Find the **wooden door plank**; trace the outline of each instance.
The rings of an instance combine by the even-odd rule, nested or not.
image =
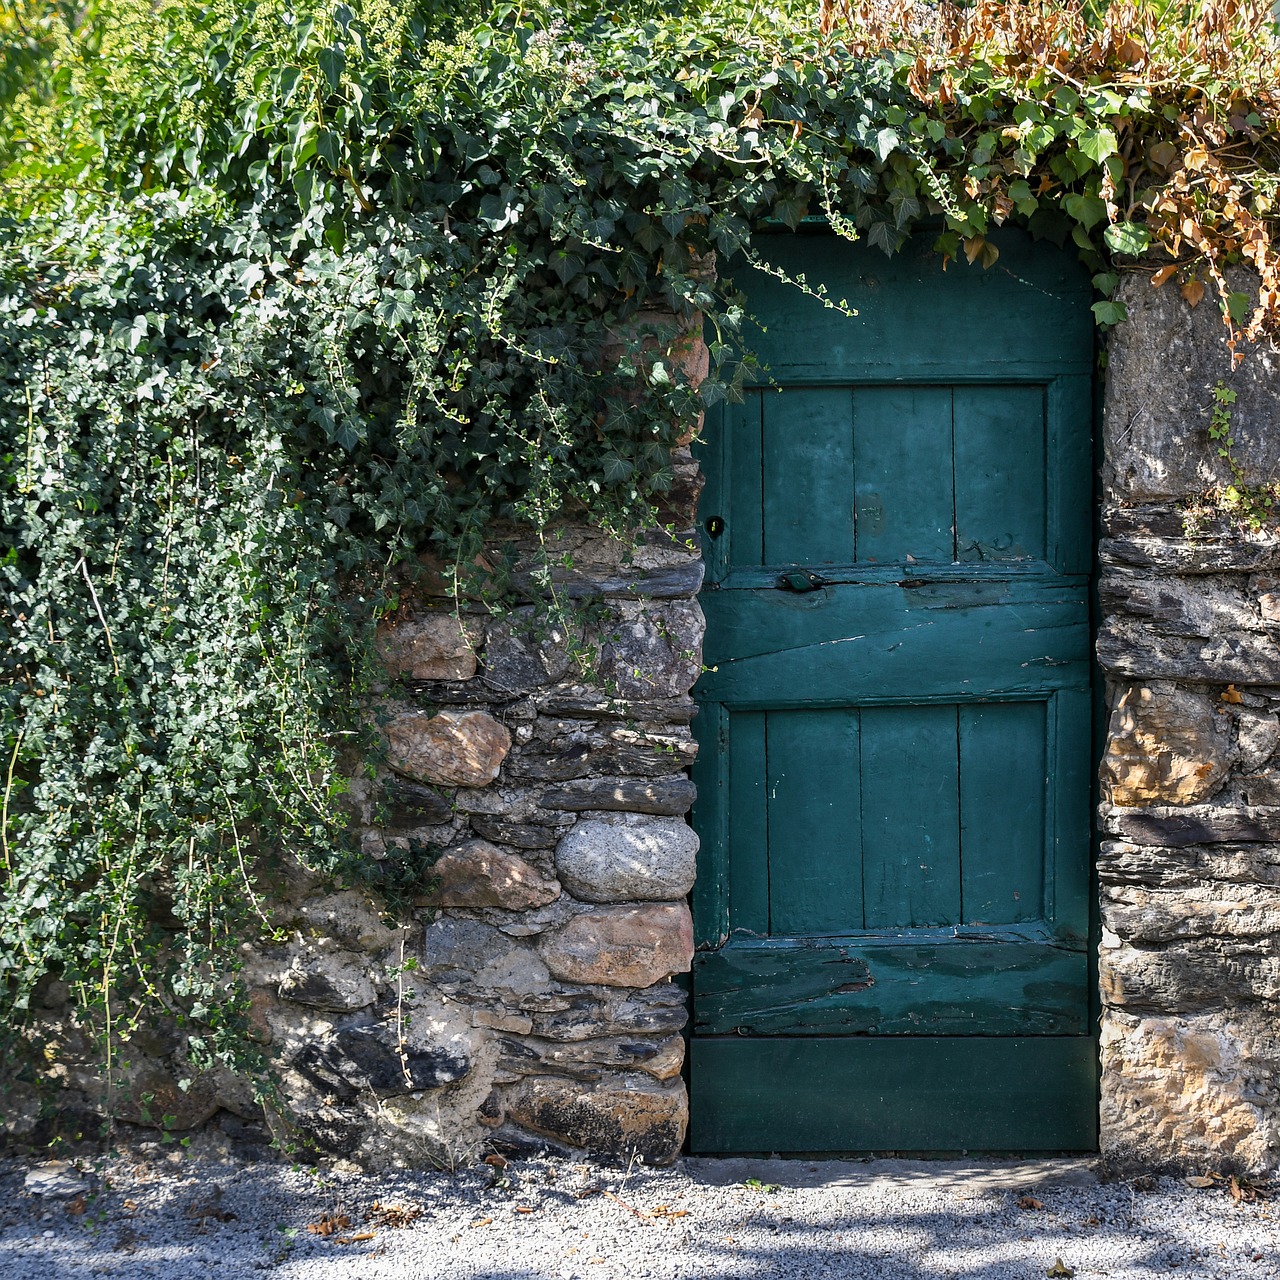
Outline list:
[[[851,937],[799,941],[732,939],[724,948],[695,957],[694,1029],[696,1034],[865,1034],[914,1036],[932,1034],[1070,1034],[1086,1032],[1087,1005],[1081,996],[1088,966],[1083,947],[1057,944],[1042,927],[1023,939],[987,940],[1005,931],[992,931],[985,936]]]
[[[705,565],[704,588],[719,583],[726,577],[730,567],[728,552],[729,538],[718,534],[714,537],[706,525],[713,517],[724,518],[727,495],[725,488],[728,475],[728,455],[732,416],[740,411],[740,406],[723,402],[707,410],[702,433],[692,441],[691,451],[703,474],[703,485],[698,502],[698,528],[701,548]]]
[[[848,564],[854,559],[853,512],[853,449],[852,392],[847,388],[787,388],[762,392],[763,524],[763,563],[770,565],[799,565]]]
[[[1042,702],[1002,702],[968,705],[959,709],[962,897],[964,924],[995,925],[1043,919],[1046,848],[1046,705]]]
[[[767,791],[766,712],[729,712],[729,743],[727,770],[729,776],[728,859],[730,882],[730,928],[765,936],[769,931],[770,895],[768,849],[768,808]]]
[[[853,463],[856,499],[856,557],[859,561],[904,563],[909,560],[951,563],[954,559],[954,498],[952,472],[952,399],[950,387],[921,386],[858,387],[854,397],[854,430]]]
[[[1001,696],[1088,685],[1088,626],[1084,587],[1021,580],[997,583],[903,586],[889,584],[830,587],[800,597],[777,591],[711,591],[701,598],[708,626],[703,660],[708,666],[696,689],[697,697],[762,708]]]
[[[1053,817],[1045,911],[1059,938],[1084,941],[1089,935],[1090,905],[1090,860],[1083,851],[1090,849],[1091,827],[1089,806],[1092,694],[1088,689],[1066,689],[1055,694],[1050,703],[1053,718],[1048,772],[1051,784],[1047,795]]]
[[[1047,391],[1047,430],[1048,462],[1046,474],[1048,511],[1049,561],[1062,574],[1088,573],[1093,565],[1092,433],[1083,426],[1092,420],[1092,377],[1086,372],[1060,375],[1049,383]]]
[[[771,936],[845,931],[862,927],[863,914],[860,824],[858,712],[850,707],[814,711],[775,711],[767,713],[769,885],[769,932]]]
[[[729,770],[724,766],[733,740],[729,734],[729,716],[722,704],[712,703],[700,706],[693,722],[693,731],[698,742],[698,750],[691,773],[696,789],[692,823],[700,838],[692,903],[696,946],[721,946],[729,935],[730,867],[723,851],[730,846],[729,805]]]
[[[727,523],[722,537],[728,540],[727,558],[731,567],[763,565],[762,390],[748,390],[742,404],[731,408],[726,414],[728,476],[719,514]]]
[[[927,1037],[918,1039],[738,1038],[695,1039],[691,1046],[691,1149],[698,1154],[765,1152],[797,1154],[921,1151],[927,1152],[1092,1151],[1097,1145],[1097,1044],[1091,1036],[1030,1038]]]
[[[960,561],[1044,560],[1046,551],[1045,388],[1038,386],[998,384],[975,387],[956,387],[953,392],[955,456],[956,558]]]
[[[957,707],[944,705],[870,708],[862,710],[861,778],[864,927],[870,929],[956,924],[960,922],[960,869]]]
[[[753,313],[771,318],[767,328],[752,344],[771,377],[779,383],[1039,381],[1071,371],[1090,376],[1093,356],[1092,285],[1074,250],[1058,251],[1018,231],[992,232],[1002,257],[995,270],[952,260],[944,272],[940,255],[932,253],[933,234],[916,236],[891,260],[864,244],[850,244],[833,235],[760,237],[757,250],[793,277],[800,272],[823,283],[833,298],[845,298],[859,314],[846,317],[800,296],[794,286],[742,265],[731,268],[735,283],[748,293]]]

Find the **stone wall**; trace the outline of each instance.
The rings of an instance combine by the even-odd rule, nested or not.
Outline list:
[[[1112,1157],[1258,1172],[1280,1161],[1280,699],[1280,539],[1273,532],[1251,533],[1201,500],[1232,478],[1207,436],[1214,386],[1221,380],[1238,393],[1232,424],[1235,451],[1250,484],[1280,479],[1280,362],[1272,350],[1253,348],[1233,372],[1219,316],[1209,300],[1192,312],[1172,287],[1155,291],[1142,274],[1124,286],[1131,319],[1111,333],[1103,431],[1098,656],[1104,674],[1109,723],[1101,772],[1100,845],[1102,1045],[1101,1140]]]
[[[375,861],[428,845],[442,851],[407,917],[389,923],[363,895],[295,875],[276,906],[280,945],[245,956],[256,1035],[283,1075],[275,1135],[316,1154],[377,1166],[467,1161],[489,1146],[548,1145],[611,1157],[668,1161],[681,1149],[688,1110],[682,1072],[686,995],[671,979],[691,965],[690,890],[698,841],[684,819],[693,799],[690,689],[699,673],[701,564],[692,527],[700,476],[686,448],[679,450],[666,530],[627,548],[580,524],[562,527],[552,548],[557,591],[589,606],[575,635],[546,629],[530,606],[500,616],[451,602],[426,579],[383,629],[385,763],[351,797],[364,851]],[[1099,879],[1103,1152],[1115,1160],[1262,1171],[1280,1162],[1280,535],[1248,531],[1203,498],[1230,478],[1206,435],[1217,381],[1236,389],[1234,448],[1251,484],[1280,478],[1280,386],[1275,352],[1257,348],[1233,371],[1213,304],[1189,310],[1172,287],[1157,291],[1139,274],[1123,286],[1131,318],[1111,334],[1101,449],[1098,649],[1108,718],[1101,768]],[[214,1120],[225,1134],[252,1138],[259,1109],[241,1082],[215,1074],[184,1089],[180,1036],[155,1030],[135,1036],[115,1078],[109,1108],[123,1120],[187,1130]],[[89,1100],[99,1096],[95,1044],[67,1025],[64,992],[50,985],[44,1016],[58,1081]],[[37,1099],[21,1085],[5,1099],[5,1122],[14,1133],[36,1132]],[[677,351],[695,377],[705,368],[706,350],[690,328]]]
[[[382,713],[387,758],[377,777],[354,788],[355,816],[367,856],[383,860],[412,845],[443,850],[414,901],[416,919],[390,929],[354,893],[323,899],[296,892],[299,925],[292,945],[254,960],[255,1018],[283,1071],[289,1108],[284,1120],[306,1147],[368,1165],[464,1161],[488,1146],[584,1149],[600,1156],[667,1162],[681,1150],[688,1116],[683,1066],[687,995],[670,979],[690,968],[693,944],[688,904],[698,842],[685,817],[694,799],[691,687],[699,675],[703,620],[696,598],[704,574],[692,527],[700,478],[687,448],[690,431],[678,453],[667,523],[630,547],[579,524],[560,527],[548,547],[556,593],[583,606],[574,635],[552,628],[532,605],[496,614],[433,594],[429,574],[380,631],[377,649],[390,679]],[[706,374],[706,350],[696,329],[685,327],[673,352],[695,379]],[[675,318],[654,316],[646,324],[670,328]]]

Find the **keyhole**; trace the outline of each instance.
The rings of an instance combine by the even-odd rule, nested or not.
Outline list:
[[[706,520],[704,526],[708,535],[713,539],[719,538],[723,532],[726,524],[721,516],[712,516]]]

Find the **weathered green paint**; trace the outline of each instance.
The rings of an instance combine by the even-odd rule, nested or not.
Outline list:
[[[994,271],[941,262],[919,241],[893,261],[825,235],[762,240],[764,254],[859,309],[844,317],[761,272],[740,274],[753,312],[768,324],[758,344],[772,380],[708,423],[702,514],[723,520],[723,533],[708,542],[706,671],[700,683],[697,825],[703,842],[695,907],[693,1145],[700,1150],[998,1147],[1036,1149],[1092,1146],[1094,1102],[1087,966],[1091,336],[1088,280],[1068,256],[1008,235]],[[982,1117],[999,1109],[983,1071],[1004,1062],[1033,1068],[1014,1095],[1043,1115],[1027,1128]],[[928,1132],[920,1098],[974,1112],[973,1125]],[[835,1095],[874,1088],[877,1070],[888,1093],[868,1130],[868,1103]],[[1049,1043],[1063,1051],[1063,1068],[1041,1068]],[[810,1138],[801,1112],[823,1115]],[[782,1078],[791,1063],[804,1083]]]
[[[697,1087],[689,1125],[693,1151],[734,1153],[865,1151],[1060,1151],[1093,1149],[1096,1145],[1096,1050],[1093,1038],[1045,1036],[1020,1038],[902,1037],[707,1038],[693,1040],[691,1068]]]

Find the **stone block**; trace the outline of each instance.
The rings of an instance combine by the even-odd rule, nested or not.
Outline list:
[[[471,678],[477,671],[475,646],[480,633],[479,624],[451,613],[439,612],[422,614],[401,620],[388,621],[379,625],[375,639],[376,652],[390,676],[422,680],[462,681]]]
[[[539,953],[553,975],[565,981],[620,987],[646,987],[690,968],[693,954],[692,922],[687,905],[682,903],[608,908],[579,914],[560,930],[539,937]]]
[[[593,1155],[625,1161],[637,1154],[650,1164],[668,1164],[679,1154],[687,1125],[688,1104],[683,1082],[678,1079],[663,1083],[644,1076],[621,1076],[590,1084],[551,1077],[532,1077],[522,1082],[507,1098],[506,1118],[523,1128]]]
[[[1280,744],[1280,722],[1274,713],[1237,705],[1233,710],[1236,727],[1239,761],[1241,768],[1248,770],[1256,769],[1270,759]],[[1253,803],[1269,803],[1262,800]]]
[[[1280,887],[1211,881],[1173,887],[1150,888],[1142,885],[1111,886],[1102,894],[1102,924],[1123,939],[1152,945],[1191,938],[1264,939],[1280,936]]]
[[[1099,968],[1104,1004],[1131,1012],[1159,1015],[1198,1013],[1251,1002],[1269,1002],[1280,1013],[1280,956],[1267,939],[1242,940],[1231,938],[1210,942],[1196,938],[1155,947],[1118,945],[1101,950]]]
[[[471,828],[480,836],[492,841],[529,850],[551,849],[557,844],[569,822],[567,817],[556,826],[507,821],[501,818],[483,814],[473,814],[470,819]]]
[[[615,778],[596,778],[578,779],[544,791],[540,802],[545,808],[578,812],[591,811],[613,811],[675,816],[689,812],[696,798],[696,787],[685,774],[653,779]]]
[[[605,991],[603,997],[587,992],[575,992],[566,998],[561,1007],[536,1011],[533,1018],[533,1032],[543,1038],[569,1042],[616,1035],[639,1037],[665,1036],[681,1030],[688,1022],[688,997],[686,992],[670,983],[661,983],[652,987],[624,995]]]
[[[280,998],[321,1010],[333,1012],[350,1012],[370,1006],[376,1000],[376,990],[368,974],[370,963],[354,953],[327,953],[312,951],[296,959],[280,981],[277,992]]]
[[[602,640],[599,663],[600,674],[610,690],[621,698],[659,699],[674,697],[690,690],[701,672],[700,655],[705,624],[701,610],[695,600],[642,605],[621,604],[619,620]]]
[[[1219,575],[1190,578],[1152,578],[1115,571],[1105,574],[1098,588],[1104,617],[1097,636],[1097,657],[1104,670],[1126,677],[1246,685],[1273,685],[1280,682],[1280,644],[1266,629],[1241,579]]]
[[[292,1065],[320,1091],[349,1101],[365,1090],[382,1097],[441,1088],[465,1078],[473,1066],[468,1044],[457,1036],[437,1045],[419,1043],[398,1031],[394,1024],[383,1023],[342,1029],[328,1039],[307,1044]]]
[[[544,876],[519,856],[502,852],[484,839],[470,839],[451,847],[432,865],[431,874],[437,882],[433,890],[415,899],[415,905],[473,908],[501,908],[514,911],[525,911],[546,905],[560,896],[561,886],[555,879]]]
[[[494,996],[517,1002],[523,997],[546,992],[551,985],[548,967],[529,943],[514,939],[488,924],[472,920],[443,917],[432,922],[424,932],[423,972],[440,988],[455,997],[483,1002]]]
[[[414,830],[426,826],[436,826],[449,822],[453,815],[452,797],[429,786],[398,779],[389,778],[384,780],[379,792],[380,824],[385,834]]]
[[[1152,288],[1145,272],[1123,276],[1118,296],[1128,307],[1128,319],[1109,335],[1103,434],[1103,487],[1109,498],[1137,502],[1176,498],[1229,482],[1231,476],[1212,448],[1207,434],[1215,384],[1223,379],[1238,393],[1231,418],[1236,453],[1245,468],[1245,483],[1267,483],[1280,473],[1280,435],[1274,428],[1280,412],[1280,356],[1263,344],[1246,347],[1247,359],[1233,372],[1216,297],[1210,295],[1193,311],[1173,287]],[[1231,287],[1257,297],[1258,277],[1239,268],[1230,274]]]
[[[1274,1118],[1280,1113],[1280,1040],[1274,1015],[1240,1010],[1215,1011],[1196,1016],[1138,1017],[1112,1010],[1104,1012],[1101,1037],[1101,1142],[1103,1154],[1116,1161],[1179,1166],[1194,1171],[1235,1169],[1256,1175],[1272,1170],[1280,1158],[1280,1130]]]
[[[673,817],[623,823],[586,820],[578,823],[560,842],[556,850],[556,867],[562,883],[579,900],[594,903],[617,903],[631,901],[669,901],[683,898],[693,886],[699,839],[687,824]]]
[[[495,779],[511,746],[511,733],[490,715],[483,711],[426,713],[412,711],[399,714],[384,727],[388,743],[387,763],[393,770],[415,782],[481,788]]]
[[[1205,804],[1183,809],[1160,807],[1148,809],[1113,809],[1103,814],[1101,824],[1103,831],[1134,843],[1172,849],[1195,845],[1243,842],[1280,843],[1280,807],[1259,807]]]
[[[1207,695],[1176,689],[1158,690],[1143,686],[1129,686],[1121,696],[1111,717],[1107,748],[1102,767],[1102,780],[1112,803],[1126,808],[1156,804],[1185,805],[1200,802],[1219,790],[1226,780],[1231,748],[1231,720],[1217,712],[1220,705]]]
[[[660,1080],[669,1080],[679,1074],[684,1062],[684,1039],[678,1035],[660,1039],[614,1037],[569,1042],[534,1038],[504,1039],[501,1064],[504,1071],[515,1075],[564,1073],[578,1079],[599,1079],[617,1070],[641,1072]]]
[[[515,697],[560,679],[570,669],[569,637],[563,628],[540,619],[532,609],[520,609],[488,624],[483,657],[482,680],[486,686],[505,697]]]

